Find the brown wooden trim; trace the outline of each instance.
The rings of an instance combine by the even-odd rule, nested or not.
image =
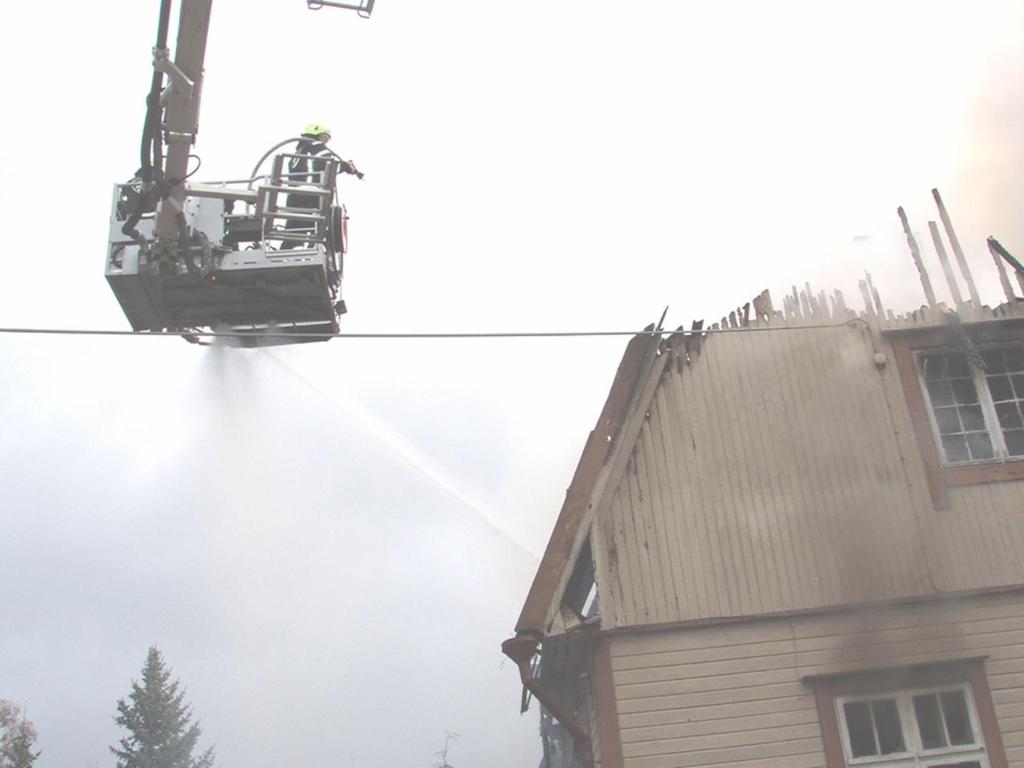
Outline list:
[[[618,717],[609,640],[600,639],[594,649],[592,663],[593,686],[597,712],[597,735],[600,752],[600,763],[603,768],[623,768],[623,761],[620,726]]]
[[[901,339],[893,339],[893,352],[900,380],[910,415],[916,440],[924,462],[927,483],[934,507],[938,509],[948,509],[950,504],[937,447],[928,416],[928,407],[919,383],[912,349]]]
[[[600,635],[604,637],[674,631],[684,629],[729,625],[747,622],[781,620],[813,616],[825,616],[854,611],[862,611],[866,608],[881,610],[896,607],[906,607],[961,600],[972,597],[980,597],[1024,591],[1024,583],[976,589],[953,591],[880,601],[844,604],[774,612],[722,617],[708,617],[650,624],[639,624],[600,630]]]
[[[944,468],[942,472],[947,486],[1018,480],[1024,479],[1024,461],[1016,460],[1010,462],[995,464]]]
[[[817,681],[814,687],[815,700],[822,734],[823,747],[826,759],[827,768],[846,768],[845,759],[834,706],[834,698],[828,680]]]
[[[971,686],[983,739],[991,768],[1009,768],[982,658],[972,658],[963,660],[827,677],[805,679],[813,688],[821,729],[827,768],[846,768],[845,760],[834,701],[837,696],[875,693],[967,683]]]
[[[1024,461],[953,467],[943,466],[928,414],[928,406],[921,387],[914,359],[915,352],[932,348],[954,345],[958,342],[950,329],[933,328],[925,331],[890,336],[898,373],[910,414],[916,440],[924,462],[928,486],[936,509],[949,509],[948,487],[995,482],[1024,480]],[[1024,340],[1019,323],[1008,324],[1004,323],[999,325],[989,324],[969,327],[972,339],[978,343],[1018,342]]]
[[[540,637],[544,632],[543,625],[564,570],[568,567],[579,529],[586,517],[601,471],[632,408],[647,362],[652,359],[662,339],[657,335],[639,335],[632,338],[627,346],[597,424],[590,434],[580,458],[561,510],[516,625],[516,632]],[[644,330],[653,331],[653,324]]]
[[[918,665],[876,669],[867,672],[843,673],[838,675],[819,678],[806,678],[813,683],[819,680],[827,683],[831,696],[840,696],[881,693],[919,688],[924,688],[968,682],[973,674],[979,673],[984,675],[981,656],[967,659],[934,662]]]
[[[971,685],[977,711],[989,759],[990,768],[1008,768],[1008,761],[998,725],[994,704],[983,666],[979,663],[969,674],[969,681]]]

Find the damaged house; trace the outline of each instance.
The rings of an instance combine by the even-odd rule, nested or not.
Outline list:
[[[862,282],[863,311],[850,310],[841,295],[795,290],[777,310],[767,292],[710,328],[668,333],[652,327],[629,341],[597,426],[587,442],[513,636],[501,645],[522,675],[524,710],[531,697],[541,702],[545,768],[682,768],[690,765],[723,768],[1005,768],[1024,764],[1024,301],[1016,297],[1012,276],[1024,291],[1021,267],[995,240],[989,243],[1006,297],[994,309],[982,304],[940,200],[935,193],[961,277],[956,276],[937,226],[931,231],[955,307],[938,303],[910,228],[905,227],[928,303],[902,316],[887,310],[874,286]]]

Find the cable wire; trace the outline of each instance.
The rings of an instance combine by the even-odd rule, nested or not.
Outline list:
[[[0,335],[47,335],[163,337],[222,338],[289,338],[309,340],[314,339],[472,339],[604,337],[627,336],[701,336],[717,334],[774,331],[790,331],[845,327],[857,322],[866,322],[861,318],[852,318],[843,322],[784,326],[750,326],[746,327],[692,330],[619,330],[559,331],[459,332],[412,332],[324,333],[316,332],[261,330],[206,331],[195,330],[143,331],[99,329],[0,327]]]

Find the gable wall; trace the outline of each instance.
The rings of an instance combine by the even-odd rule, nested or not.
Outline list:
[[[809,609],[1024,583],[1024,496],[1019,482],[950,488],[950,510],[934,510],[897,371],[885,342],[860,323],[836,327],[766,330],[709,336],[688,365],[678,348],[668,362],[626,470],[596,521],[593,534],[603,628],[609,628]],[[890,361],[879,370],[873,356],[880,350]]]

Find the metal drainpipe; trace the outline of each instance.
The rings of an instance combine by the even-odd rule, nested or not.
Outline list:
[[[582,750],[582,760],[583,768],[594,768],[593,754],[589,735],[574,719],[570,712],[554,698],[553,694],[542,686],[539,680],[533,676],[531,665],[532,658],[537,652],[539,641],[534,637],[519,635],[503,641],[501,648],[504,654],[515,662],[518,666],[523,686],[533,694],[555,717],[562,726],[568,730]]]

